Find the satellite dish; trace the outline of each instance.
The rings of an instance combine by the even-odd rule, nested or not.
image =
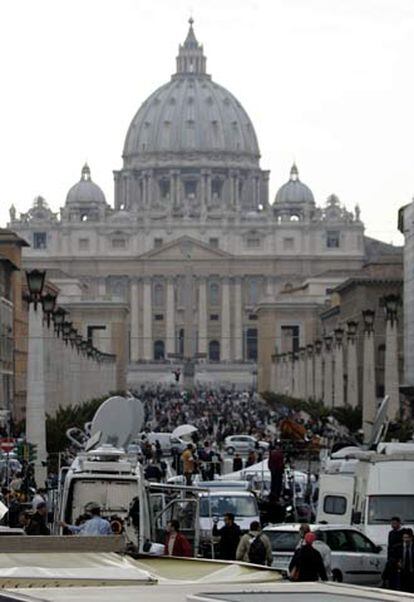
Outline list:
[[[377,446],[381,439],[381,438],[385,436],[388,426],[388,413],[390,398],[387,394],[381,403],[376,415],[372,428],[371,435],[367,443],[368,449],[372,449],[372,448]]]
[[[115,447],[122,448],[126,448],[131,440],[137,432],[133,430],[137,421],[137,413],[130,399],[126,399],[120,396],[116,396],[108,399],[99,407],[92,421],[91,430],[91,437],[94,437],[100,430],[101,436],[99,439],[99,444],[109,444]]]
[[[130,405],[133,417],[133,421],[131,427],[132,438],[136,437],[141,431],[144,424],[145,418],[145,412],[143,403],[139,400],[133,397],[127,399]]]

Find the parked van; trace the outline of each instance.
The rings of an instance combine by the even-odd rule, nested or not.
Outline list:
[[[188,442],[181,438],[175,437],[172,433],[156,432],[152,432],[148,433],[144,432],[139,434],[138,441],[141,443],[146,440],[152,445],[159,441],[161,448],[162,452],[167,455],[171,455],[173,448],[177,449],[181,453],[187,448]]]

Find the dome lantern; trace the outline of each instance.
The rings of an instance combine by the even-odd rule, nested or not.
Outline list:
[[[193,27],[194,20],[190,17],[189,22],[190,27],[186,38],[183,44],[179,46],[179,53],[176,60],[177,68],[176,75],[181,74],[206,75],[206,58],[203,52],[203,46],[199,44],[195,35]]]

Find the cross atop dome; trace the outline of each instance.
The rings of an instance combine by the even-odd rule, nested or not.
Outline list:
[[[183,44],[179,46],[179,53],[177,59],[177,74],[185,74],[204,75],[206,72],[206,58],[203,52],[203,46],[198,43],[193,27],[194,20],[191,16],[189,20],[189,29],[185,40]]]

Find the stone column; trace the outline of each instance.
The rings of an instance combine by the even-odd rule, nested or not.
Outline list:
[[[315,400],[314,381],[314,348],[312,344],[308,344],[306,348],[306,381],[307,399]]]
[[[243,321],[242,316],[243,312],[242,303],[242,280],[239,276],[235,278],[234,287],[235,296],[234,301],[234,359],[237,361],[243,361]]]
[[[198,285],[199,289],[198,292],[198,353],[207,354],[207,350],[208,346],[207,343],[208,333],[207,310],[207,286],[205,277],[200,277]]]
[[[146,360],[152,360],[153,358],[152,324],[152,289],[151,291],[152,284],[150,278],[146,277],[144,280],[143,293],[143,358]]]
[[[294,376],[294,366],[293,364],[294,360],[294,356],[292,352],[287,353],[287,395],[293,397],[293,393],[294,387],[293,388]]]
[[[45,407],[46,401],[45,378],[45,366],[44,362],[45,356],[43,322],[43,313],[41,305],[38,305],[36,311],[33,303],[30,303],[29,308],[28,342],[27,365],[27,391],[26,414],[26,438],[28,442],[37,446],[37,457],[34,465],[35,479],[38,487],[43,487],[47,476],[47,468],[41,463],[45,463],[47,459],[46,444]]]
[[[292,396],[297,399],[300,398],[300,386],[299,382],[300,380],[299,359],[297,355],[293,353],[292,362]]]
[[[377,409],[375,369],[375,347],[374,326],[375,312],[369,309],[362,312],[364,321],[363,358],[363,378],[362,401],[363,423],[364,443],[368,442],[372,432],[372,427]]]
[[[308,399],[307,398],[306,377],[306,348],[299,348],[299,385],[298,390],[299,388],[299,397],[304,400]]]
[[[212,195],[211,182],[212,178],[211,175],[211,171],[208,171],[206,176],[207,197],[207,205],[210,205],[211,203]]]
[[[231,334],[230,315],[231,317],[230,308],[230,283],[228,277],[224,277],[221,284],[222,288],[222,300],[221,323],[221,360],[225,361],[229,361],[231,356],[231,339],[230,341]]]
[[[327,335],[324,339],[325,346],[323,359],[324,361],[324,365],[323,378],[324,382],[323,391],[323,400],[325,405],[329,408],[333,408],[333,369],[332,346],[332,337]]]
[[[334,330],[335,338],[334,354],[335,358],[334,379],[334,407],[342,407],[344,404],[344,380],[343,357],[343,336],[344,332],[342,328],[338,328]]]
[[[174,284],[174,279],[170,276],[167,280],[166,297],[166,352],[167,356],[175,353],[175,307]]]
[[[352,320],[347,322],[347,398],[346,400],[348,405],[354,408],[358,407],[358,376],[357,355],[356,336],[358,323]]]
[[[321,352],[322,348],[322,341],[318,339],[315,341],[314,346],[315,353],[314,354],[314,397],[316,401],[322,401],[323,397],[323,379],[322,356]]]
[[[400,416],[399,376],[398,341],[398,332],[397,327],[398,323],[397,314],[397,309],[401,299],[395,295],[389,295],[384,299],[386,310],[386,338],[385,343],[386,347],[385,352],[385,395],[389,395],[390,399],[388,409],[388,416],[390,420],[394,420]]]
[[[139,340],[139,286],[137,278],[132,278],[130,286],[130,312],[131,310],[130,318],[131,322],[130,339],[130,362],[137,362],[140,356],[139,347],[140,349]]]

